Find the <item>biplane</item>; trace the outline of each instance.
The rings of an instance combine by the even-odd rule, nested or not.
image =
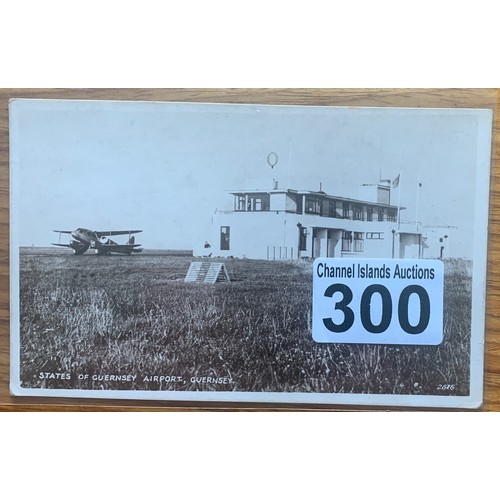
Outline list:
[[[79,228],[73,231],[53,230],[54,232],[59,233],[59,243],[52,243],[56,246],[71,248],[75,255],[81,255],[89,249],[93,250],[100,255],[108,255],[115,253],[130,255],[134,253],[140,253],[142,249],[140,244],[136,244],[134,234],[142,232],[141,230],[105,231],[95,231],[83,228]],[[120,244],[110,239],[109,236],[128,235],[129,237],[126,244]],[[67,243],[61,243],[61,234],[70,234],[72,239]]]

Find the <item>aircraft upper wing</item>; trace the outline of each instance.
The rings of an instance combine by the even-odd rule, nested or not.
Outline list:
[[[53,232],[61,233],[66,234],[71,234],[72,232],[73,231],[57,230],[53,230]]]
[[[134,234],[142,232],[142,230],[123,230],[121,231],[95,231],[95,234],[100,238],[104,236],[128,235]]]

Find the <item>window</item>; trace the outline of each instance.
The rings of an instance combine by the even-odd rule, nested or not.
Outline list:
[[[367,207],[367,221],[373,221],[373,207]]]
[[[342,205],[342,217],[346,219],[352,218],[350,216],[349,203],[347,202],[343,202]]]
[[[390,189],[389,187],[385,187],[379,186],[377,190],[377,202],[380,203],[388,205],[390,204]]]
[[[265,193],[261,194],[256,194],[248,195],[248,202],[247,211],[269,211],[269,194]]]
[[[353,205],[354,211],[353,209],[354,215],[354,220],[363,220],[363,216],[362,205],[356,204]]]
[[[328,203],[328,216],[331,217],[336,217],[336,204],[335,200],[330,200]]]
[[[303,210],[303,196],[301,195],[297,195],[297,208],[296,212],[299,214],[302,214]]]
[[[329,200],[328,207],[328,213],[329,217],[342,218],[341,203],[335,200]]]
[[[239,211],[245,211],[246,209],[246,205],[245,207],[246,201],[246,196],[244,195],[237,195],[236,198],[236,210]]]
[[[379,208],[378,211],[378,221],[384,221],[384,210],[383,208]]]
[[[380,240],[384,239],[384,233],[378,232],[368,232],[370,233],[366,233],[366,239],[380,239]]]
[[[220,250],[229,250],[230,248],[230,227],[228,226],[221,226],[220,235]]]
[[[352,247],[352,232],[350,231],[343,231],[342,234],[342,251],[351,251]]]
[[[391,222],[396,222],[397,220],[397,210],[395,209],[388,209],[388,220]]]
[[[305,213],[308,214],[314,214],[321,215],[322,211],[321,210],[321,200],[320,198],[310,197],[306,197],[305,206]]]
[[[307,228],[300,226],[299,229],[299,251],[303,251],[307,250]]]
[[[357,252],[362,252],[363,250],[363,233],[359,232],[354,232],[354,251]]]

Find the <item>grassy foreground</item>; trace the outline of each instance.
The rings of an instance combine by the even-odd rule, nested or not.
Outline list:
[[[329,345],[314,343],[310,330],[312,286],[311,263],[234,260],[225,262],[233,282],[213,285],[184,283],[183,279],[192,259],[188,256],[153,253],[131,257],[86,255],[78,257],[63,252],[26,249],[21,251],[20,296],[21,322],[21,379],[23,387],[76,388],[84,389],[250,391],[466,395],[469,388],[471,292],[471,264],[464,261],[445,262],[444,342],[439,346]]]

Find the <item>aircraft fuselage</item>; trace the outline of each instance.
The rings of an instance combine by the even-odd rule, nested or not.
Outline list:
[[[94,248],[99,254],[99,248],[101,244],[100,240],[94,231],[87,229],[83,228],[79,228],[71,232],[71,235],[77,244],[74,244],[72,240],[70,243],[76,255],[86,252],[88,248]]]
[[[98,232],[84,228],[79,228],[73,231],[57,231],[55,232],[70,234],[72,238],[68,245],[59,243],[54,245],[70,247],[76,256],[84,253],[90,248],[94,250],[97,254],[106,255],[113,253],[118,253],[126,255],[130,255],[133,253],[138,253],[142,251],[139,244],[135,244],[135,238],[130,234],[140,232],[139,230],[127,231],[120,231]],[[116,234],[129,235],[129,241],[125,244],[118,244],[106,236]]]

